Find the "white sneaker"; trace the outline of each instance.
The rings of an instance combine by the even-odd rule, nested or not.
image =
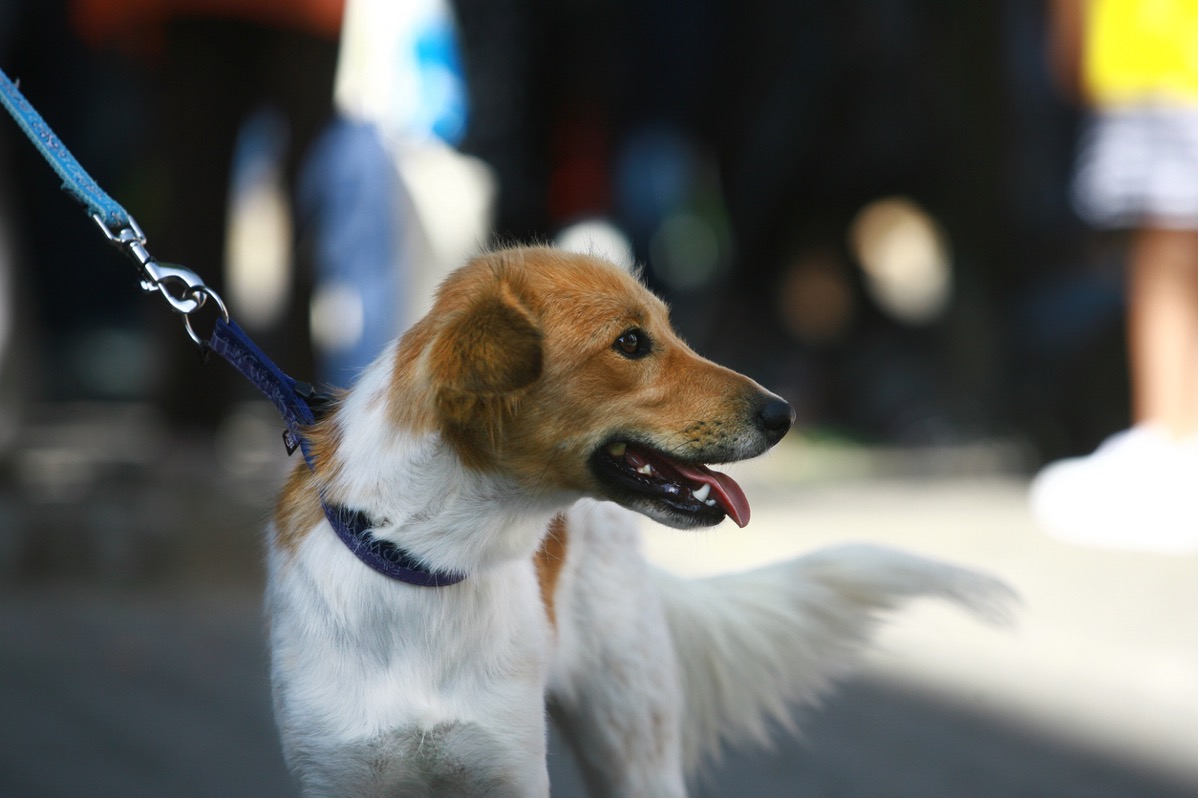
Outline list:
[[[1092,455],[1053,462],[1037,473],[1031,488],[1030,505],[1036,520],[1047,533],[1059,539],[1077,544],[1168,553],[1183,553],[1196,550],[1202,531],[1202,458],[1196,437],[1186,441],[1174,440],[1155,428],[1139,426],[1108,437]]]

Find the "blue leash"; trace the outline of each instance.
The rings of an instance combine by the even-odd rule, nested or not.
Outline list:
[[[232,320],[221,298],[189,269],[157,262],[148,252],[144,233],[127,211],[96,184],[4,72],[0,70],[0,102],[63,181],[62,188],[86,209],[106,237],[138,264],[143,292],[159,292],[182,318],[187,334],[205,352],[216,352],[269,398],[287,425],[283,440],[289,456],[299,448],[311,470],[316,466],[304,431],[318,420],[314,409],[328,399],[282,372]],[[418,586],[445,586],[464,580],[464,574],[431,571],[402,549],[371,534],[372,524],[364,513],[328,503],[322,498],[324,514],[341,541],[366,565],[389,577]],[[193,328],[190,315],[212,300],[219,312],[211,336],[203,340]]]
[[[26,135],[35,145],[63,181],[62,188],[82,205],[88,208],[93,217],[99,217],[100,224],[115,230],[130,227],[130,217],[124,208],[103,191],[87,173],[4,73],[0,70],[0,100]]]

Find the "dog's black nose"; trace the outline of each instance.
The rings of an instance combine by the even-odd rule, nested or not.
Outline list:
[[[760,407],[758,412],[757,421],[762,430],[772,438],[774,442],[780,440],[787,433],[795,419],[796,415],[792,405],[779,398],[773,397],[766,400]]]

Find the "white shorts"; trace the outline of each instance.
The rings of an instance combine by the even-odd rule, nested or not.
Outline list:
[[[1084,221],[1100,229],[1164,228],[1196,230],[1198,218],[1197,129],[1197,110],[1193,108],[1136,108],[1101,112],[1088,123],[1079,153],[1072,193],[1073,205]]]

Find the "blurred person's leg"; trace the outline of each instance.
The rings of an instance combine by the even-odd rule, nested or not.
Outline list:
[[[1196,230],[1158,228],[1136,231],[1128,255],[1128,333],[1132,427],[1108,438],[1091,455],[1055,462],[1042,469],[1032,485],[1032,510],[1043,528],[1058,538],[1080,544],[1177,552],[1195,549],[1202,531],[1202,459],[1197,442],[1198,384],[1198,263]]]
[[[1198,405],[1198,255],[1196,230],[1147,229],[1136,233],[1129,258],[1128,297],[1128,330],[1132,407],[1135,426],[1154,426],[1176,440],[1196,436]]]

